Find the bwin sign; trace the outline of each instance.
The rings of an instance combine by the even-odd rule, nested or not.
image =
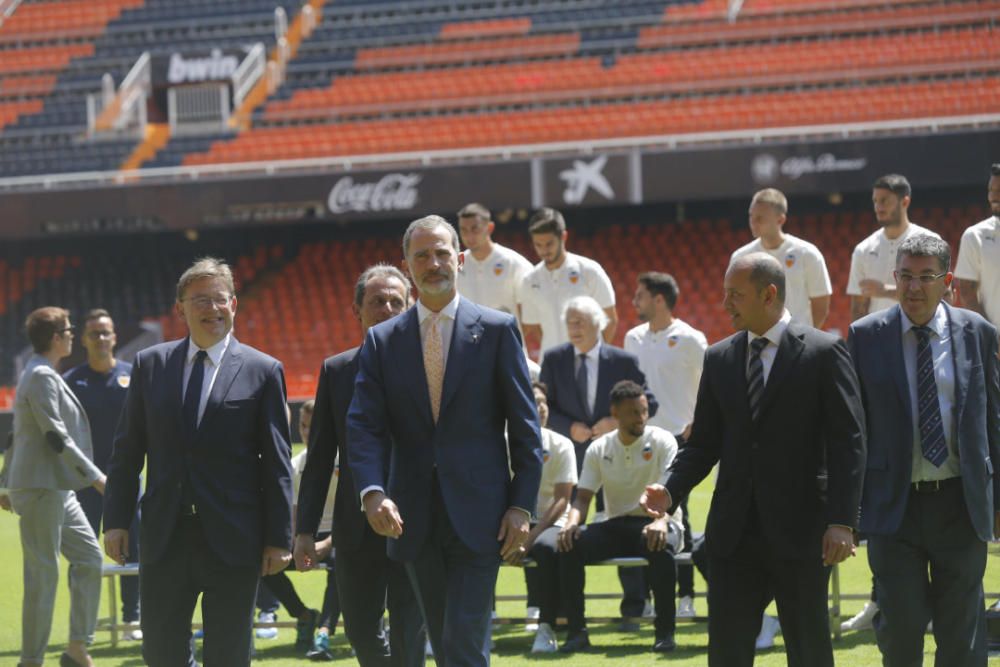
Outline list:
[[[239,58],[234,55],[224,55],[220,49],[213,49],[208,57],[193,57],[185,58],[181,53],[175,53],[171,55],[168,68],[167,80],[170,85],[211,81],[218,81],[230,79],[239,65]]]

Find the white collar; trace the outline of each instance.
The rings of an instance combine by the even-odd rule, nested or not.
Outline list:
[[[923,326],[928,328],[937,334],[938,338],[943,338],[948,326],[946,313],[943,305],[939,303],[932,318]],[[902,330],[903,335],[911,329],[917,327],[908,317],[900,306],[900,311]]]
[[[586,353],[582,353],[574,346],[573,348],[574,352],[574,356],[579,357],[581,354],[589,360],[594,361],[599,361],[599,355],[602,344],[600,337],[600,331],[599,333],[598,341],[591,350]]]
[[[439,314],[452,320],[455,320],[460,296],[456,293],[452,301],[439,311]],[[417,306],[418,321],[422,324],[435,313],[428,308],[418,299]]]
[[[230,331],[225,337],[209,348],[205,350],[209,359],[212,361],[213,366],[218,366],[231,341],[232,335]],[[193,363],[195,357],[200,349],[189,335],[187,354],[187,364]]]
[[[780,318],[774,325],[761,336],[759,336],[748,330],[748,344],[753,342],[757,338],[761,337],[766,338],[769,342],[775,345],[780,345],[780,341],[791,320],[790,312],[786,309],[784,309]]]

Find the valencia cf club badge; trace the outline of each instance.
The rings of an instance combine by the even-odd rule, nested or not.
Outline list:
[[[500,276],[503,272],[504,268],[503,269],[503,264],[498,262],[499,263],[494,264],[493,271],[496,276]]]
[[[785,263],[787,268],[792,268],[796,262],[796,258],[794,254],[788,254],[785,259]]]
[[[550,459],[550,453],[547,451],[543,451],[543,463],[547,463]]]
[[[678,340],[677,336],[672,336],[668,338],[668,347],[672,348],[676,346],[678,342]]]
[[[572,271],[569,275],[569,280],[571,284],[577,284],[580,278],[580,275],[578,271]]]

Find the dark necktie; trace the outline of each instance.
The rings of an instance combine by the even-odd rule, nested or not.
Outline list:
[[[946,460],[948,455],[942,421],[932,353],[930,343],[930,329],[926,327],[912,327],[918,339],[917,352],[917,372],[918,420],[923,457],[939,468]]]
[[[592,419],[592,409],[588,397],[588,372],[585,354],[578,354],[579,363],[576,374],[576,383],[577,389],[581,403],[584,407],[588,421]]]
[[[208,353],[203,350],[199,350],[195,357],[184,397],[182,412],[185,426],[191,435],[197,432],[198,425],[198,413],[204,380],[205,368],[204,363]]]
[[[759,415],[760,403],[765,387],[763,362],[760,357],[761,352],[768,344],[768,339],[764,337],[757,337],[750,344],[750,356],[747,376],[749,405],[752,419],[756,421]]]

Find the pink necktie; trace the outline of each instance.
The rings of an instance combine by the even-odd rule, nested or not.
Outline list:
[[[424,363],[433,418],[435,423],[438,421],[443,383],[444,367],[443,352],[441,334],[438,324],[440,320],[440,313],[430,315],[423,348]]]

